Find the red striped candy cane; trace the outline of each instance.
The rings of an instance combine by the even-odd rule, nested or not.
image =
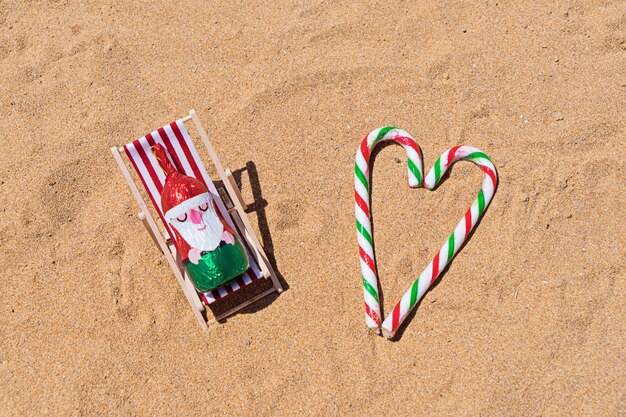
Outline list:
[[[497,184],[497,173],[495,167],[489,157],[477,148],[466,146],[457,146],[444,152],[427,175],[424,182],[424,186],[431,190],[435,188],[449,167],[458,160],[469,160],[480,166],[484,174],[482,186],[475,200],[472,204],[447,240],[417,280],[413,283],[382,324],[383,337],[392,338],[399,327],[424,294],[454,257],[483,214],[493,197]]]
[[[362,141],[356,153],[355,166],[355,206],[356,224],[364,297],[366,325],[371,329],[379,329],[382,323],[378,289],[378,282],[372,236],[372,227],[370,218],[369,171],[369,159],[372,151],[378,143],[386,141],[394,141],[402,145],[407,155],[408,173],[408,183],[410,188],[416,188],[420,186],[423,176],[421,150],[410,134],[402,130],[391,127],[385,127],[371,131]]]

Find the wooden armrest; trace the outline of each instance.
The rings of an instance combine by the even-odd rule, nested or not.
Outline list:
[[[224,173],[226,178],[233,189],[235,193],[235,197],[236,197],[243,208],[246,209],[247,205],[244,201],[241,191],[233,177],[232,173],[229,169],[225,169]]]

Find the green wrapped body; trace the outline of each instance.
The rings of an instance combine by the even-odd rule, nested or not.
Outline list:
[[[237,238],[233,244],[224,244],[218,247],[214,250],[203,254],[196,265],[190,261],[186,265],[186,269],[195,288],[200,292],[207,292],[214,289],[230,280],[244,273],[249,267],[249,262],[245,250]]]

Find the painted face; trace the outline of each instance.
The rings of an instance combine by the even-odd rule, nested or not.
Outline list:
[[[192,247],[202,251],[211,251],[218,247],[223,233],[223,225],[218,216],[215,210],[211,195],[207,192],[185,201],[169,210],[165,215],[166,219],[180,234],[187,243]]]

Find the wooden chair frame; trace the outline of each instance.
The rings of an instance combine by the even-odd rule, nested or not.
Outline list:
[[[202,328],[206,329],[210,325],[228,317],[259,300],[275,292],[281,293],[283,288],[272,266],[251,225],[244,208],[246,204],[230,170],[224,169],[195,111],[192,108],[187,116],[180,120],[184,123],[192,120],[199,135],[206,148],[207,152],[219,175],[230,202],[223,201],[241,236],[246,242],[257,262],[264,278],[271,278],[273,287],[241,303],[227,311],[211,319],[206,320],[203,314],[206,310],[197,292],[191,283],[177,253],[172,240],[166,233],[161,232],[122,157],[124,151],[123,147],[112,146],[111,151],[132,193],[141,209],[138,215],[155,244],[165,256],[191,307]],[[219,193],[223,200],[223,194]]]

